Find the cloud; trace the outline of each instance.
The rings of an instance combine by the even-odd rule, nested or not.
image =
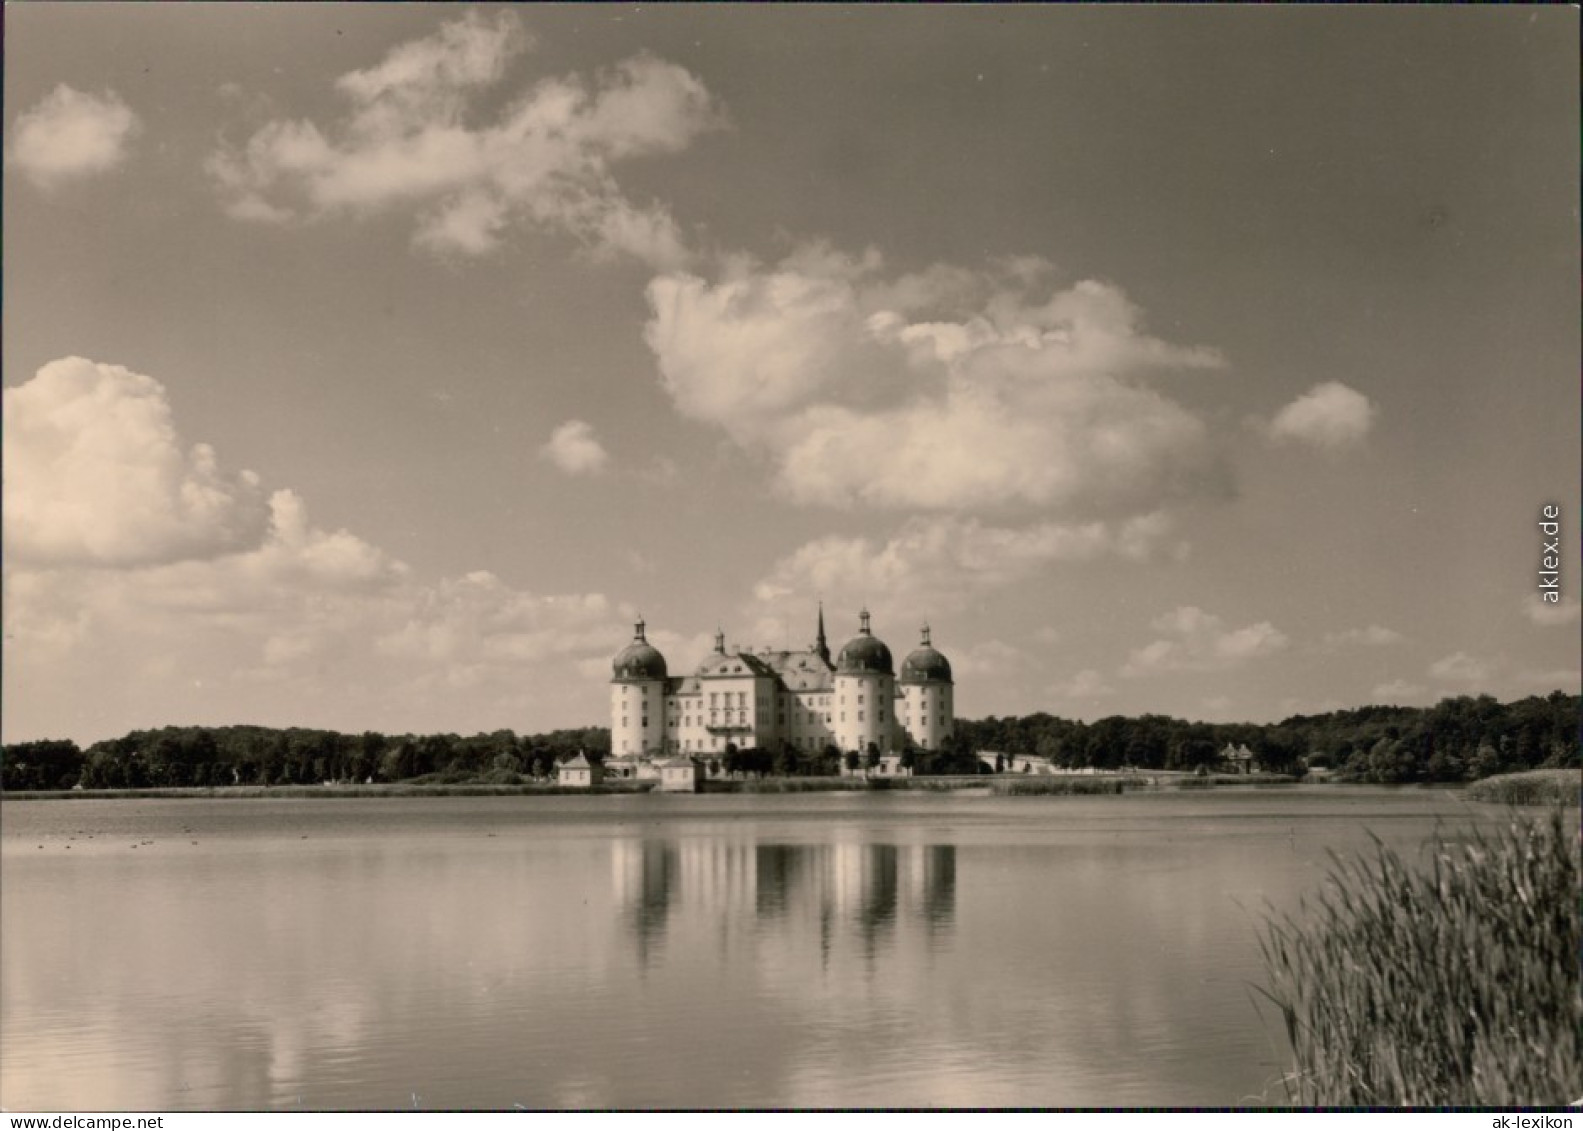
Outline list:
[[[960,649],[952,648],[950,654],[954,678],[961,682],[965,676],[968,681],[1004,681],[1026,672],[1030,665],[1030,658],[1025,651],[1013,645],[997,640],[987,640]]]
[[[125,160],[130,142],[142,130],[139,118],[115,92],[107,91],[100,95],[83,93],[63,83],[32,108],[17,116],[12,134],[11,155],[16,165],[39,187],[49,189],[69,181],[83,179],[112,170]]]
[[[1357,628],[1327,633],[1323,636],[1321,646],[1326,650],[1338,650],[1361,647],[1366,648],[1385,647],[1402,642],[1404,638],[1401,633],[1379,625],[1372,625],[1362,629]]]
[[[1405,680],[1398,680],[1377,685],[1370,692],[1377,703],[1400,703],[1406,701],[1423,700],[1431,694],[1427,687],[1411,683]]]
[[[1256,659],[1267,658],[1285,651],[1289,645],[1289,638],[1267,620],[1235,629],[1228,629],[1221,618],[1193,606],[1182,606],[1151,622],[1151,629],[1170,634],[1132,652],[1120,670],[1123,676],[1136,677],[1163,671],[1182,671],[1199,672],[1229,669]]]
[[[1492,661],[1478,658],[1459,650],[1436,661],[1429,667],[1429,675],[1438,680],[1474,683],[1486,682],[1494,673],[1496,664]]]
[[[1577,623],[1583,610],[1583,605],[1575,598],[1569,596],[1563,597],[1557,602],[1546,602],[1536,594],[1530,594],[1523,601],[1523,611],[1530,621],[1541,627],[1562,627]]]
[[[47,363],[28,383],[4,391],[4,546],[10,560],[35,564],[140,565],[214,556],[259,544],[269,523],[269,509],[253,473],[227,474],[209,445],[184,446],[178,439],[165,391],[160,382],[122,367],[71,357]]]
[[[576,419],[565,422],[556,428],[550,439],[541,449],[541,455],[567,475],[596,475],[604,471],[609,463],[609,454],[598,439],[591,425]]]
[[[1583,671],[1576,667],[1542,670],[1528,670],[1520,672],[1513,677],[1513,682],[1521,687],[1535,691],[1541,694],[1557,690],[1576,695],[1583,691]]]
[[[1318,384],[1279,411],[1268,425],[1268,435],[1277,442],[1293,441],[1324,449],[1337,450],[1361,443],[1371,429],[1378,414],[1378,408],[1363,394],[1340,382],[1331,381]]]
[[[979,272],[941,265],[917,274],[886,278],[878,252],[851,255],[813,243],[769,269],[743,259],[728,261],[714,281],[678,271],[651,280],[646,340],[656,357],[664,389],[681,415],[721,428],[737,445],[770,458],[779,491],[796,503],[922,509],[1047,508],[1087,515],[1124,515],[1156,510],[1165,502],[1224,488],[1223,471],[1200,418],[1142,382],[1146,375],[1166,370],[1216,368],[1225,362],[1212,348],[1175,346],[1144,333],[1138,308],[1113,284],[1090,280],[1053,291],[1042,285],[1042,266],[1004,263]]]
[[[405,565],[350,531],[319,528],[296,491],[278,488],[265,496],[256,475],[226,476],[213,450],[181,440],[161,383],[123,368],[71,358],[45,366],[34,379],[5,393],[5,476],[4,665],[7,734],[31,737],[67,725],[92,737],[177,722],[258,722],[392,730],[564,725],[597,710],[598,687],[589,683],[586,704],[566,688],[565,677],[585,664],[605,665],[630,631],[631,610],[597,594],[541,594],[509,586],[485,571],[420,583]]]
[[[488,571],[475,571],[457,579],[444,579],[435,586],[415,591],[403,624],[377,637],[374,650],[384,655],[415,659],[473,673],[482,666],[498,664],[515,665],[610,652],[624,637],[612,627],[627,617],[600,594],[539,596],[513,589]]]
[[[883,542],[865,537],[833,535],[811,541],[780,560],[754,588],[755,598],[766,603],[794,594],[807,598],[821,593],[835,605],[861,603],[880,593],[897,608],[915,611],[958,608],[976,596],[1004,588],[1031,577],[1055,564],[1111,558],[1138,561],[1181,550],[1172,520],[1158,512],[1116,522],[1040,523],[1014,529],[951,516],[914,517]]]
[[[1224,716],[1231,710],[1232,702],[1230,697],[1222,695],[1203,698],[1199,706],[1210,716]]]
[[[510,100],[491,122],[479,122],[482,97],[501,83],[512,60],[533,46],[516,13],[502,10],[489,19],[475,11],[445,24],[431,36],[400,45],[375,66],[341,76],[335,86],[349,105],[340,120],[322,127],[311,121],[271,120],[240,146],[223,146],[207,163],[229,214],[238,219],[280,223],[344,213],[407,209],[415,216],[414,245],[439,255],[476,256],[491,253],[515,228],[569,234],[597,256],[627,254],[667,270],[685,262],[688,257],[675,222],[661,205],[638,205],[623,195],[611,167],[631,159],[677,152],[723,119],[701,81],[680,66],[638,54],[595,75],[548,78]]]
[[[1059,697],[1077,700],[1088,700],[1115,695],[1115,688],[1107,683],[1101,674],[1095,669],[1085,669],[1078,672],[1068,680],[1055,684],[1052,689],[1053,694]]]

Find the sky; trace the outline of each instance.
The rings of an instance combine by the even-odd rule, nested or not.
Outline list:
[[[734,648],[807,647],[821,600],[834,647],[855,633],[863,606],[899,663],[926,624],[955,669],[959,716],[1163,714],[1210,721],[1263,721],[1356,705],[1579,691],[1578,11],[1571,8],[201,5],[34,4],[5,9],[3,738],[99,740],[142,726],[243,724],[462,733],[606,724],[609,666],[641,615],[675,675],[693,669],[721,629]],[[1559,508],[1560,602],[1541,601],[1544,505]]]

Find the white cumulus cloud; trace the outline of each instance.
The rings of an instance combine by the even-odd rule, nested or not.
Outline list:
[[[1051,689],[1057,697],[1075,700],[1088,700],[1115,695],[1115,688],[1109,684],[1096,669],[1083,669],[1069,679],[1058,683]]]
[[[1578,623],[1583,607],[1576,598],[1569,596],[1562,597],[1557,601],[1549,603],[1536,594],[1531,594],[1523,600],[1523,612],[1531,622],[1541,627],[1562,627]]]
[[[45,189],[112,170],[125,160],[131,142],[141,129],[140,119],[115,92],[107,91],[98,95],[82,92],[62,83],[32,108],[18,115],[12,130],[11,155],[15,164],[37,185]]]
[[[71,357],[47,363],[30,381],[4,391],[4,543],[8,558],[31,563],[126,565],[213,556],[260,544],[270,518],[256,475],[226,473],[208,444],[185,445],[179,440],[163,385],[120,366]]]
[[[1494,661],[1476,657],[1464,651],[1459,650],[1436,661],[1429,667],[1429,674],[1436,679],[1456,682],[1479,683],[1485,682],[1494,674],[1496,666]]]
[[[914,517],[887,539],[833,535],[810,541],[779,561],[753,590],[759,601],[772,602],[794,594],[807,599],[821,593],[836,607],[865,601],[880,593],[898,609],[955,609],[981,595],[1022,581],[1057,563],[1112,558],[1141,561],[1179,548],[1172,520],[1157,512],[1117,522],[1062,523],[1048,522],[1017,528],[989,525],[978,520],[948,516]]]
[[[1279,411],[1269,424],[1268,433],[1275,441],[1293,441],[1324,449],[1337,450],[1358,444],[1368,435],[1378,415],[1378,408],[1367,396],[1340,382],[1332,381],[1318,384]]]
[[[533,45],[516,12],[500,11],[489,19],[475,11],[444,25],[433,35],[398,46],[378,65],[341,76],[335,85],[349,106],[334,123],[279,119],[266,123],[242,145],[225,145],[207,163],[230,214],[239,219],[285,222],[347,211],[413,210],[416,244],[432,252],[476,256],[495,250],[513,227],[568,233],[596,255],[628,253],[663,269],[683,263],[687,257],[675,220],[660,205],[634,203],[621,191],[611,167],[633,158],[677,152],[722,119],[703,83],[684,68],[645,54],[627,59],[595,75],[546,78],[510,100],[492,121],[479,121],[478,102],[502,82],[513,59]]]
[[[1378,625],[1371,625],[1361,629],[1356,628],[1325,633],[1320,646],[1327,650],[1338,650],[1352,648],[1373,648],[1390,646],[1401,642],[1404,638],[1400,632]]]
[[[71,358],[46,365],[34,379],[5,393],[4,719],[7,736],[34,737],[69,726],[79,735],[102,737],[142,725],[250,722],[396,731],[562,725],[584,683],[567,692],[566,673],[607,664],[630,630],[632,611],[597,594],[540,594],[507,585],[486,571],[421,583],[405,565],[351,531],[319,528],[299,494],[285,487],[265,495],[256,475],[226,475],[214,450],[182,440],[161,383],[121,367]],[[588,701],[572,707],[585,717],[598,708],[597,686],[587,684]]]
[[[735,259],[713,280],[680,271],[651,280],[646,339],[657,360],[664,388],[681,414],[720,428],[737,444],[770,457],[781,492],[798,503],[934,509],[1033,507],[1112,515],[1152,511],[1171,500],[1220,488],[1222,471],[1202,420],[1143,381],[1152,372],[1223,366],[1216,350],[1172,345],[1145,333],[1138,309],[1112,284],[1089,280],[1058,290],[1042,286],[1043,267],[1023,261],[977,272],[943,265],[915,275],[885,277],[878,252],[854,256],[814,243],[771,268]]]
[[[1405,680],[1396,680],[1376,685],[1372,690],[1371,694],[1376,702],[1394,704],[1423,700],[1431,694],[1428,688]]]
[[[1228,628],[1220,617],[1193,606],[1181,606],[1151,622],[1151,629],[1168,634],[1132,652],[1120,671],[1123,676],[1136,677],[1163,671],[1209,671],[1222,670],[1279,654],[1289,648],[1290,638],[1266,620],[1238,628]]]
[[[555,429],[549,440],[541,449],[542,456],[568,475],[596,475],[605,470],[609,463],[609,454],[599,440],[592,426],[584,421],[574,419],[566,422]]]

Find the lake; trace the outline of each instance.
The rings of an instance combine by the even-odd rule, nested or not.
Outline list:
[[[918,1106],[1214,1106],[1284,1102],[1277,1079],[1286,1062],[1278,1016],[1255,1005],[1263,975],[1256,931],[1267,906],[1289,911],[1321,886],[1329,851],[1365,851],[1372,833],[1410,853],[1432,835],[1505,819],[1448,791],[1321,786],[1051,797],[905,792],[863,794],[4,801],[0,819],[0,1106],[14,1110]]]

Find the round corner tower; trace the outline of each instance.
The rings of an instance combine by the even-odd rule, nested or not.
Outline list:
[[[865,608],[860,614],[860,632],[842,648],[837,660],[834,681],[836,696],[834,730],[837,743],[844,752],[866,753],[872,743],[881,754],[891,750],[894,722],[895,678],[891,653],[887,646],[870,632],[870,613]]]
[[[954,725],[954,686],[951,667],[947,658],[932,646],[929,627],[926,623],[921,629],[921,643],[904,661],[899,681],[902,693],[903,727],[914,743],[923,749],[937,750],[945,739],[951,735]]]
[[[644,621],[640,617],[636,624],[633,641],[614,658],[611,685],[611,755],[617,757],[635,757],[658,752],[663,748],[667,670],[664,656],[646,640]]]

